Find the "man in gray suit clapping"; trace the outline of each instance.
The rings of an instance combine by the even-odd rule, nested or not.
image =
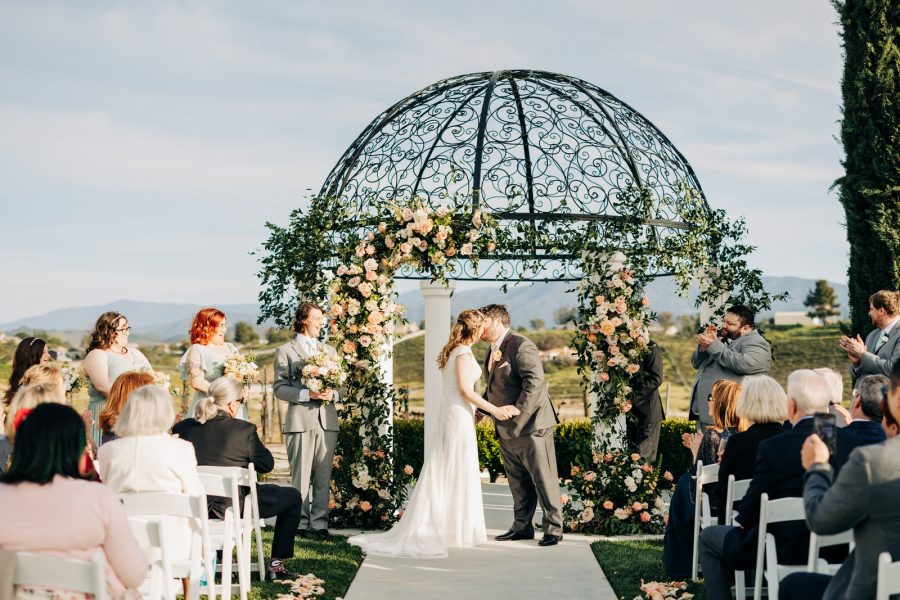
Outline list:
[[[336,357],[336,350],[318,340],[325,321],[323,311],[314,304],[304,301],[296,312],[294,327],[297,334],[294,340],[277,348],[275,354],[273,391],[276,398],[288,403],[283,429],[293,486],[300,491],[303,501],[303,510],[299,529],[315,535],[327,536],[332,465],[339,429],[338,415],[334,404],[339,398],[338,390],[323,390],[316,392],[309,390],[298,375],[298,371],[313,354],[325,352]]]
[[[890,375],[894,366],[900,361],[900,327],[896,326],[900,318],[900,293],[882,290],[872,294],[869,300],[869,315],[876,328],[868,334],[865,343],[858,334],[854,339],[843,335],[839,343],[842,349],[847,353],[855,389],[862,376],[871,375]]]

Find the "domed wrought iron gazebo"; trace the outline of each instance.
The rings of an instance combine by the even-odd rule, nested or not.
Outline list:
[[[577,235],[590,227],[599,231],[615,220],[634,218],[620,200],[622,194],[645,193],[650,203],[641,219],[643,232],[625,252],[653,252],[647,245],[675,232],[693,227],[685,216],[708,209],[699,181],[685,158],[656,126],[633,108],[597,86],[571,76],[532,70],[505,70],[462,75],[439,81],[397,102],[373,120],[342,156],[321,187],[320,196],[339,197],[362,224],[383,216],[388,201],[419,196],[433,205],[457,199],[492,214],[513,233],[513,246],[503,254],[483,257],[477,274],[466,261],[455,262],[453,279],[571,281],[582,277],[572,248],[554,241],[559,237]],[[398,278],[422,278],[420,274],[407,270],[396,273]]]

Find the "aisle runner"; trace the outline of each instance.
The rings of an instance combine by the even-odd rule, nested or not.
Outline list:
[[[487,545],[465,550],[451,550],[448,559],[419,560],[370,557],[365,559],[346,596],[346,600],[420,600],[424,598],[511,598],[517,600],[560,598],[615,599],[614,594],[591,550],[587,538],[567,534],[563,542],[555,547],[540,548],[536,541],[497,542],[492,539],[494,535],[504,532],[512,522],[512,499],[506,484],[486,484],[482,486],[489,541]],[[540,512],[535,520],[540,521]]]

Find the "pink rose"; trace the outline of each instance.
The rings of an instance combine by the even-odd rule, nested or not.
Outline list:
[[[597,476],[595,472],[590,471],[590,472],[585,473],[584,477],[583,477],[585,481],[592,482],[596,480]]]
[[[408,465],[407,464],[404,468],[404,473],[409,476],[413,475],[414,470],[412,466]]]
[[[607,510],[612,510],[614,507],[613,501],[607,500],[603,502],[603,508]]]
[[[609,376],[607,373],[603,372],[604,373],[600,373],[599,377],[600,381],[605,382],[609,381]]]
[[[632,505],[632,510],[636,512],[640,511],[643,507],[641,503],[639,502],[634,502]]]
[[[674,480],[674,478],[671,472],[667,470],[668,471],[665,471],[663,476],[665,480],[670,481],[670,482]]]
[[[359,503],[359,508],[364,512],[371,510],[372,506],[368,501],[363,501]]]
[[[651,515],[647,512],[645,511],[640,513],[640,519],[643,523],[647,523],[651,520]]]

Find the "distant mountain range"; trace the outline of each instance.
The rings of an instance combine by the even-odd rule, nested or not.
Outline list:
[[[57,309],[45,314],[0,324],[0,330],[10,334],[22,331],[42,330],[51,333],[72,344],[78,344],[85,333],[91,329],[98,316],[105,311],[114,310],[127,315],[133,328],[133,339],[137,342],[165,341],[170,342],[185,339],[193,316],[201,306],[192,304],[160,303],[129,300],[119,300],[105,305]],[[498,287],[488,286],[455,292],[451,301],[454,314],[465,308],[479,307],[489,303],[505,303],[509,309],[515,326],[528,325],[532,319],[542,319],[549,325],[554,324],[554,313],[558,308],[576,306],[577,300],[576,293],[569,291],[575,284],[561,283],[537,283],[510,287],[505,295]],[[646,290],[656,313],[669,312],[676,316],[696,312],[692,298],[677,297],[672,279],[660,279],[651,283]],[[815,280],[796,277],[763,277],[764,286],[771,292],[787,291],[790,295],[788,300],[773,307],[777,311],[804,311],[803,301]],[[255,324],[259,313],[256,303],[220,305],[231,324],[243,321]],[[400,300],[406,307],[407,318],[413,323],[424,319],[424,302],[420,293],[414,290],[400,295]],[[842,316],[846,318],[848,290],[845,284],[831,283],[842,303]],[[265,323],[256,328],[261,331],[272,324]]]

